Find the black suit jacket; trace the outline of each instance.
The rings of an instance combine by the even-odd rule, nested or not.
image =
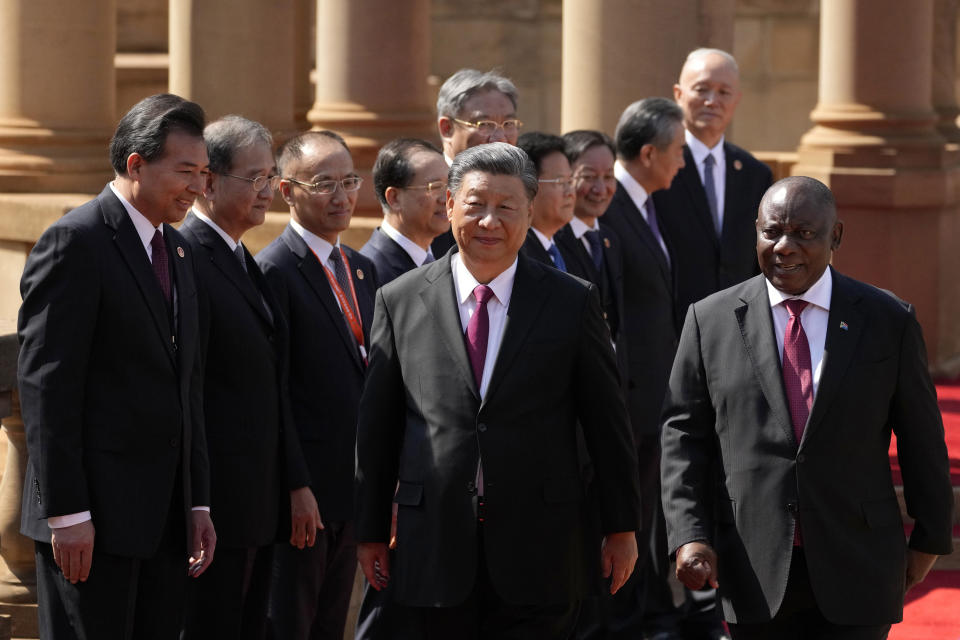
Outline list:
[[[627,344],[627,403],[634,432],[638,436],[657,434],[660,411],[677,343],[677,338],[672,291],[673,283],[670,266],[647,224],[619,181],[616,192],[603,218],[604,224],[613,229],[620,239],[623,259],[623,330]]]
[[[386,543],[390,527],[390,505],[399,478],[398,546],[390,582],[400,603],[419,606],[450,606],[463,602],[475,584],[478,551],[475,474],[482,455],[487,508],[483,531],[485,562],[494,590],[508,602],[530,604],[569,602],[582,596],[585,586],[584,565],[583,491],[579,473],[575,427],[579,419],[597,469],[604,532],[634,530],[638,519],[637,472],[623,400],[617,388],[614,359],[594,286],[520,256],[502,341],[487,393],[481,401],[470,367],[455,294],[449,254],[441,260],[403,276],[378,291],[370,367],[361,410],[357,446],[357,540]]]
[[[715,292],[743,281],[759,273],[756,251],[756,219],[761,198],[772,183],[771,169],[741,148],[725,141],[724,150],[726,168],[724,216],[721,238],[717,238],[705,191],[689,147],[684,147],[685,166],[675,176],[670,189],[657,192],[653,195],[663,233],[669,237],[674,262],[676,317],[679,330],[689,305]]]
[[[536,235],[532,228],[529,228],[524,243],[519,251],[528,257],[536,261],[551,267],[557,268],[553,260]],[[574,260],[574,256],[561,248],[554,237],[554,242],[557,246],[568,270],[570,269],[570,263]]]
[[[302,238],[288,225],[280,236],[255,256],[290,327],[290,379],[289,390],[293,416],[321,515],[325,522],[341,522],[353,519],[353,500],[354,450],[358,407],[365,374],[365,367],[349,327],[339,307],[323,268]],[[377,287],[375,269],[368,259],[346,246],[342,245],[350,265],[366,342],[369,346],[369,328],[373,313],[373,295]]]
[[[379,228],[373,231],[367,243],[360,249],[360,253],[371,260],[374,264],[376,269],[378,284],[382,286],[404,273],[418,267],[402,247]]]
[[[121,556],[145,558],[156,554],[172,504],[183,508],[185,518],[191,505],[209,505],[208,465],[203,426],[198,329],[198,294],[193,253],[178,232],[167,224],[163,228],[176,295],[177,314],[175,326],[141,240],[122,204],[107,186],[95,199],[66,214],[43,233],[28,258],[21,281],[22,304],[18,328],[21,345],[18,374],[20,397],[30,458],[26,474],[21,531],[38,541],[51,541],[46,518],[91,510],[98,550]]]
[[[952,497],[943,428],[927,366],[921,331],[911,307],[892,295],[834,272],[822,375],[801,443],[796,443],[782,380],[781,366],[764,277],[759,276],[693,304],[687,316],[663,414],[662,455],[663,501],[671,550],[693,540],[707,540],[718,553],[720,594],[727,621],[753,623],[769,620],[779,610],[787,582],[797,515],[800,523],[810,583],[822,612],[833,624],[876,625],[898,622],[902,614],[906,543],[888,458],[891,431],[896,433],[908,514],[917,519],[908,546],[931,554],[950,553]],[[713,482],[711,461],[722,467],[722,482]]]
[[[247,272],[216,231],[191,212],[180,230],[197,258],[203,291],[201,310],[201,339],[204,370],[204,408],[211,481],[211,510],[220,545],[231,547],[263,546],[279,537],[278,532],[288,533],[289,523],[286,517],[289,512],[289,490],[310,484],[286,397],[289,341],[287,324],[258,266],[245,250]]]

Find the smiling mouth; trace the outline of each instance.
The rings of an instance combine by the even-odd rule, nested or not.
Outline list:
[[[775,266],[778,270],[790,273],[797,271],[801,269],[803,265],[799,264],[789,265],[776,264]]]

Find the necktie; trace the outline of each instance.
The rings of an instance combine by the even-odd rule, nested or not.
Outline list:
[[[421,266],[424,265],[431,263],[435,261],[435,259],[432,253],[429,249],[425,258],[421,264]]]
[[[244,251],[242,245],[238,244],[235,248],[234,253],[239,261],[242,268],[245,272],[248,272],[246,263]]]
[[[654,237],[664,254],[668,267],[670,266],[670,258],[669,254],[666,250],[662,237],[659,226],[657,213],[651,197],[648,197],[644,205],[647,215],[647,222]]]
[[[603,250],[599,230],[590,230],[585,233],[585,236],[590,247],[591,252],[591,256],[598,273],[602,270],[603,262]]]
[[[556,268],[561,271],[566,272],[567,268],[558,248],[555,243],[551,242],[551,244],[547,251],[551,258]]]
[[[468,323],[466,333],[468,354],[478,390],[482,382],[489,332],[489,316],[487,308],[487,303],[493,295],[493,289],[481,284],[474,288],[473,295],[477,302],[477,306]]]
[[[809,344],[801,322],[800,314],[809,302],[797,299],[791,299],[783,302],[790,315],[784,337],[782,372],[796,440],[799,446],[813,401],[813,377]]]
[[[356,309],[353,306],[350,293],[351,289],[348,276],[345,265],[342,259],[339,248],[335,246],[331,252],[329,258],[335,265],[334,273],[338,284],[344,293],[348,304],[353,312],[356,313]]]
[[[158,228],[151,239],[152,255],[152,267],[164,297],[169,306],[172,302],[172,290],[169,271],[169,259],[165,242],[163,235]]]
[[[708,154],[704,161],[704,187],[715,231],[718,237],[721,235],[721,226],[713,171],[716,161],[712,154]]]

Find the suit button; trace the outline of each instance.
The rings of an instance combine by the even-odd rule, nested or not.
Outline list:
[[[468,492],[472,494],[476,489],[475,483],[473,481],[469,481],[467,484],[467,488]]]
[[[786,506],[788,512],[796,514],[798,511],[798,504],[795,502],[789,502]]]
[[[484,423],[480,423],[477,428],[479,432],[485,432],[487,429],[487,425]]]
[[[797,462],[802,463],[804,463],[806,460],[804,453],[797,456]]]
[[[178,446],[180,440],[176,437],[174,437],[169,440],[169,445],[174,448]]]

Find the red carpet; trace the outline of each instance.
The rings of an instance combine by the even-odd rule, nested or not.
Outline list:
[[[945,436],[950,462],[950,467],[952,483],[956,486],[960,485],[960,382],[954,382],[937,384],[937,393],[945,430]],[[891,440],[890,453],[890,459],[895,484],[902,484],[899,467],[896,456],[896,442],[895,437]]]

